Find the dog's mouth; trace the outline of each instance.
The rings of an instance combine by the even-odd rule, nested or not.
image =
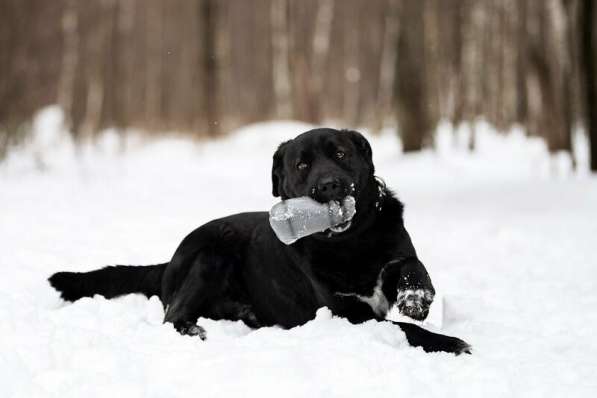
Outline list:
[[[345,220],[331,227],[327,230],[329,236],[342,233],[347,231],[351,227],[356,205],[354,197],[349,195],[345,197],[342,201],[334,201],[330,202],[330,208],[334,207],[337,211],[337,215],[341,217]]]
[[[352,223],[352,221],[350,220],[333,227],[330,227],[329,229],[330,233],[337,234],[342,233],[346,231],[351,227]]]

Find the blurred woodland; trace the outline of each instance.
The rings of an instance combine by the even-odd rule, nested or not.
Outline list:
[[[57,103],[64,109],[69,130],[75,140],[92,138],[104,128],[115,127],[124,133],[130,126],[154,134],[165,131],[182,131],[198,137],[218,136],[244,124],[271,119],[293,119],[319,123],[331,120],[345,126],[379,129],[398,125],[405,151],[415,151],[433,144],[433,133],[440,118],[456,125],[482,117],[503,132],[516,124],[524,126],[529,135],[544,136],[550,151],[571,150],[573,131],[580,127],[592,137],[592,169],[597,171],[597,33],[597,14],[593,0],[149,0],[0,0],[0,148],[6,148],[25,137],[32,114],[43,106]],[[473,133],[469,146],[475,146]]]

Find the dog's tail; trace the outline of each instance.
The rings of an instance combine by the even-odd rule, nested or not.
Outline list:
[[[131,293],[140,293],[150,297],[154,295],[160,295],[162,275],[168,263],[145,266],[130,266],[118,265],[87,272],[59,272],[52,275],[48,280],[51,286],[61,293],[63,299],[69,301],[75,301],[83,297],[91,297],[96,294],[102,295],[108,299]]]

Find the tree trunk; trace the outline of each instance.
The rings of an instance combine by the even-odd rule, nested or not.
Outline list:
[[[465,80],[463,75],[464,41],[464,32],[466,28],[465,23],[466,19],[464,16],[465,10],[468,4],[463,0],[456,0],[451,3],[452,9],[452,20],[454,25],[452,34],[453,48],[454,53],[452,56],[452,75],[451,94],[454,101],[452,115],[453,126],[457,127],[463,122],[465,107]]]
[[[58,89],[58,103],[64,112],[65,118],[64,122],[67,128],[71,128],[71,117],[73,108],[75,79],[78,60],[78,40],[79,38],[77,28],[78,21],[77,10],[75,0],[69,0],[65,2],[61,23],[63,38],[63,43],[62,65]]]
[[[395,83],[396,63],[396,43],[398,35],[399,20],[397,0],[388,0],[386,17],[384,23],[383,42],[379,73],[379,86],[376,101],[376,109],[373,124],[374,122],[373,131],[380,131],[383,127],[384,123],[384,119],[387,115],[392,113],[391,109],[393,87]]]
[[[284,119],[291,117],[291,103],[290,96],[291,87],[289,67],[289,38],[287,14],[288,13],[287,0],[273,0],[271,4],[271,9],[270,14],[272,29],[272,66],[275,100],[275,116]]]
[[[312,60],[310,68],[311,71],[309,81],[310,88],[309,93],[316,109],[313,113],[315,119],[319,121],[325,113],[325,96],[323,90],[323,84],[325,75],[327,58],[329,50],[331,31],[334,13],[334,0],[319,0],[316,16],[314,32],[312,44]]]
[[[203,65],[203,89],[204,111],[206,115],[207,127],[207,132],[209,136],[215,136],[219,134],[219,128],[217,100],[218,96],[216,54],[216,0],[202,0],[200,4],[200,12],[203,43],[203,52],[202,57]]]
[[[587,133],[590,143],[590,155],[591,159],[590,166],[591,171],[597,172],[597,83],[595,77],[594,40],[593,23],[595,10],[594,9],[594,0],[584,0],[580,14],[581,44],[582,69],[584,77],[584,90],[585,116]]]
[[[572,126],[566,124],[570,119],[566,114],[567,110],[563,102],[571,100],[563,97],[567,77],[563,74],[566,67],[566,54],[561,45],[566,39],[562,28],[563,24],[556,25],[556,21],[562,22],[563,14],[560,3],[554,0],[548,2],[538,2],[533,5],[539,7],[537,11],[539,26],[529,49],[529,59],[532,70],[536,77],[541,95],[541,104],[539,110],[534,115],[537,119],[537,126],[546,139],[550,153],[555,153],[559,151],[566,151],[571,152],[570,139]]]
[[[528,51],[527,46],[527,0],[518,0],[517,6],[518,8],[517,31],[517,40],[519,40],[517,47],[516,70],[516,90],[517,94],[516,101],[516,111],[515,117],[516,121],[522,125],[526,125],[528,114],[528,108],[527,85],[526,79],[527,75],[527,55]]]
[[[87,54],[91,60],[88,64],[87,85],[87,91],[85,111],[85,117],[82,123],[82,130],[87,136],[91,137],[101,129],[102,125],[102,117],[104,106],[106,83],[104,67],[104,63],[107,53],[106,48],[108,40],[108,34],[110,29],[109,22],[109,9],[111,6],[111,1],[98,3],[97,13],[96,17],[98,22],[91,31],[89,40],[87,43]]]
[[[164,23],[164,19],[162,11],[161,3],[154,0],[147,3],[145,8],[146,48],[147,66],[144,85],[145,111],[145,120],[152,129],[160,128],[163,122],[162,117],[162,88],[163,60],[162,55]]]
[[[357,30],[353,25],[358,17],[354,9],[345,8],[345,12],[347,16],[344,20],[344,60],[343,71],[344,75],[343,112],[343,119],[352,126],[356,125],[360,119],[359,108],[359,102],[361,73],[359,62],[359,35]]]
[[[430,99],[427,95],[425,61],[425,44],[424,13],[425,1],[408,1],[402,4],[402,23],[398,40],[396,74],[397,104],[397,113],[403,147],[404,152],[418,151],[422,149],[426,138],[431,137]]]

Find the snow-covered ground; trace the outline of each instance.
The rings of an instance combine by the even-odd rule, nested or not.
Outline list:
[[[200,144],[181,138],[165,138],[149,142],[130,138],[123,153],[114,134],[107,133],[95,147],[83,147],[75,158],[72,147],[57,134],[59,119],[52,108],[38,118],[35,139],[23,149],[15,150],[0,167],[0,392],[2,397],[182,397],[197,396],[374,397],[425,396],[450,397],[597,397],[597,178],[568,172],[565,157],[554,167],[540,141],[526,139],[519,131],[505,137],[492,134],[487,126],[479,124],[477,153],[471,154],[457,148],[463,146],[450,138],[448,125],[439,126],[438,151],[404,156],[392,134],[371,139],[378,171],[406,204],[406,223],[419,253],[444,300],[442,332],[461,337],[474,345],[474,356],[427,354],[406,344],[403,334],[392,325],[373,323],[354,326],[322,309],[314,321],[286,332],[275,327],[253,331],[240,323],[200,320],[210,336],[208,342],[180,335],[163,323],[160,301],[132,295],[109,301],[99,297],[65,305],[49,287],[45,278],[57,270],[89,270],[108,264],[147,264],[168,260],[181,239],[193,228],[215,217],[242,211],[267,209],[276,201],[270,195],[270,158],[278,143],[307,129],[307,125],[280,122],[250,126],[223,140]]]

